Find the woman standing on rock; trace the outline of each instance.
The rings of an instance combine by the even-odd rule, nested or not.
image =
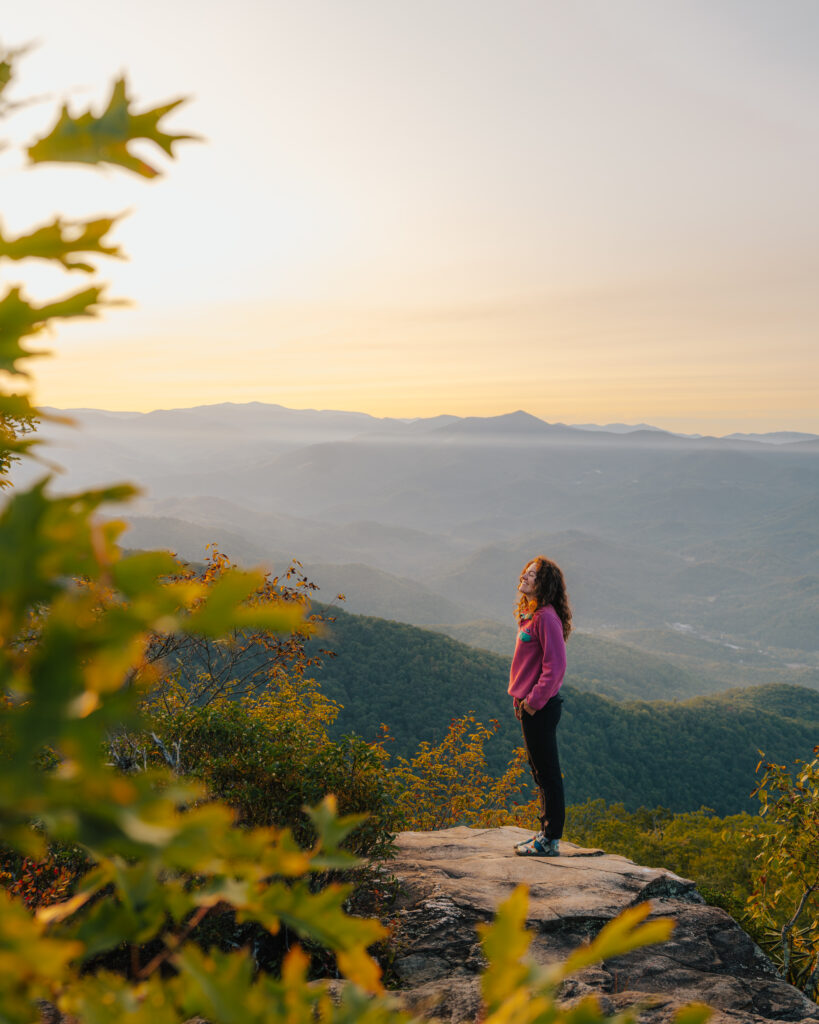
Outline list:
[[[558,856],[565,817],[564,793],[556,739],[556,730],[561,714],[562,697],[560,693],[566,667],[565,642],[572,629],[572,615],[562,571],[554,562],[539,555],[525,567],[519,579],[518,591],[520,595],[517,607],[519,630],[510,672],[509,693],[513,698],[516,717],[521,721],[524,742],[533,778],[539,793],[541,831],[530,840],[515,846],[515,853],[522,856]]]

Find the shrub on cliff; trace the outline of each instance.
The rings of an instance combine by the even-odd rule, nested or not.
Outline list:
[[[109,740],[110,759],[123,771],[145,770],[151,765],[168,767],[178,776],[202,781],[210,797],[225,801],[237,812],[240,825],[290,827],[301,844],[310,845],[316,836],[305,809],[333,793],[340,813],[366,816],[344,844],[360,855],[379,856],[387,853],[397,821],[393,775],[385,769],[385,749],[355,736],[330,737],[330,730],[340,709],[307,673],[327,651],[306,648],[306,641],[319,633],[328,615],[311,612],[307,598],[312,586],[295,562],[280,579],[266,573],[247,603],[257,610],[284,605],[303,614],[290,634],[278,635],[262,630],[234,630],[219,639],[195,634],[159,633],[151,637],[145,664],[133,681],[147,691],[142,706],[146,727],[139,733],[123,730]],[[188,566],[169,583],[192,582],[203,587],[201,602],[235,569],[228,558],[213,547],[203,567]]]
[[[397,821],[392,776],[385,770],[383,750],[353,735],[330,740],[326,727],[332,720],[310,711],[324,700],[310,681],[280,680],[276,686],[240,701],[220,698],[204,706],[178,703],[168,699],[154,705],[150,713],[151,731],[165,749],[179,752],[175,772],[202,781],[211,797],[223,800],[236,810],[241,826],[289,826],[302,846],[314,842],[315,832],[303,807],[315,805],[332,792],[342,814],[367,815],[344,845],[364,856],[383,856],[388,850]],[[158,761],[159,751],[148,735],[140,740],[150,752],[150,760]]]
[[[783,976],[815,1000],[819,994],[819,745],[810,761],[797,761],[793,768],[762,760],[757,768],[765,768],[754,794],[760,799],[762,823],[757,827],[755,837],[761,847],[755,859],[753,874],[753,889],[748,900],[749,915],[756,926],[762,930],[764,945],[778,965]]]

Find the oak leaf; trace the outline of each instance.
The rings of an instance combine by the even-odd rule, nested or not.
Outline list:
[[[96,268],[88,262],[75,258],[76,253],[95,253],[117,258],[124,258],[119,246],[104,245],[104,237],[112,228],[119,217],[103,217],[85,221],[71,222],[58,216],[53,221],[17,238],[5,238],[0,228],[0,257],[15,260],[33,258],[58,261],[66,270],[81,270],[91,274]]]
[[[129,145],[137,139],[150,140],[172,158],[174,142],[198,138],[192,135],[166,133],[159,128],[159,121],[185,101],[180,99],[137,114],[132,109],[125,79],[121,78],[114,83],[110,99],[104,112],[98,116],[89,110],[77,117],[73,117],[65,104],[54,128],[45,136],[33,143],[27,151],[31,163],[52,162],[73,162],[117,165],[147,178],[154,178],[161,173],[156,167],[131,152]]]

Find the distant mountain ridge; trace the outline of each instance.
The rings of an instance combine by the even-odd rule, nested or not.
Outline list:
[[[612,423],[602,425],[590,423],[577,424],[551,423],[522,410],[488,417],[462,417],[446,414],[429,417],[378,417],[357,411],[295,409],[278,404],[253,401],[245,403],[226,402],[145,412],[74,408],[45,407],[45,411],[75,417],[81,422],[87,418],[99,416],[123,420],[150,422],[154,425],[165,424],[181,417],[190,417],[191,421],[218,418],[228,425],[240,416],[245,424],[251,416],[268,426],[285,424],[299,418],[304,424],[321,422],[328,428],[342,433],[351,428],[382,426],[392,424],[410,427],[424,426],[431,429],[456,423],[466,425],[468,429],[497,429],[501,431],[539,424],[558,429],[607,432],[620,434],[649,431],[690,439],[702,439],[705,435],[674,432],[645,423],[634,424]],[[749,433],[735,432],[722,436],[721,440],[741,440],[779,444],[819,439],[819,434],[780,430],[766,433]]]
[[[683,627],[709,651],[715,643],[735,652],[736,662],[764,655],[775,665],[819,665],[819,440],[690,438],[639,425],[633,430],[588,429],[546,422],[521,410],[497,417],[379,418],[360,413],[289,409],[264,403],[229,404],[140,414],[79,411],[80,431],[45,422],[42,434],[54,442],[47,454],[69,470],[51,485],[60,491],[130,479],[143,487],[144,495],[131,506],[132,546],[168,546],[188,558],[202,558],[204,543],[215,541],[238,560],[280,563],[296,556],[315,571],[318,585],[345,591],[351,608],[420,624],[509,621],[520,566],[535,553],[549,554],[565,568],[578,626],[588,632],[627,631],[653,637]],[[20,466],[14,477],[22,484],[43,470]]]
[[[725,436],[730,439],[761,441],[766,443],[781,444],[819,440],[819,435],[808,433],[792,431],[775,431],[766,433],[733,433]]]

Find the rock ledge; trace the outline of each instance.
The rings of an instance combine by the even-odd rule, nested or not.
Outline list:
[[[383,868],[401,882],[401,892],[392,920],[398,950],[393,967],[401,982],[403,1002],[410,1010],[453,1022],[475,1021],[481,1009],[478,976],[483,961],[474,925],[491,918],[497,906],[519,883],[529,885],[529,926],[536,934],[530,953],[541,964],[561,959],[628,906],[650,900],[653,916],[671,916],[677,923],[670,940],[664,945],[638,950],[577,974],[564,985],[563,997],[568,1003],[594,992],[610,1013],[638,1002],[646,1004],[638,1019],[646,1024],[669,1022],[679,1007],[694,1000],[707,1003],[716,1010],[711,1024],[819,1024],[819,1007],[778,977],[771,963],[728,913],[705,904],[694,883],[663,869],[641,867],[626,858],[581,848],[562,840],[560,858],[526,858],[514,856],[513,846],[531,834],[515,827],[481,830],[460,827],[433,832],[404,832],[397,837],[397,857]]]

